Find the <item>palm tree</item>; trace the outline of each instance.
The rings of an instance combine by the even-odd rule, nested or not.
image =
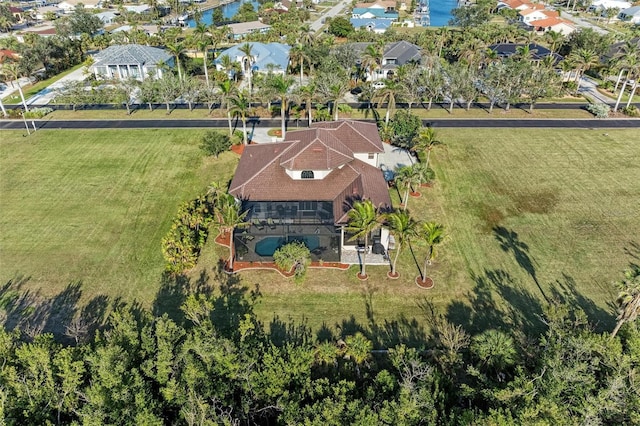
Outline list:
[[[376,80],[375,76],[377,75],[376,71],[381,65],[383,55],[382,50],[380,46],[376,44],[369,44],[363,53],[361,61],[361,68],[367,71],[370,76],[372,81]]]
[[[306,108],[308,121],[308,125],[311,126],[312,122],[312,105],[313,101],[316,96],[316,87],[315,82],[311,81],[306,85],[298,87],[294,94],[296,98],[296,102],[299,104],[304,103]]]
[[[640,267],[635,266],[624,273],[625,278],[617,284],[619,291],[616,303],[618,307],[618,312],[617,323],[611,335],[612,339],[616,335],[622,325],[626,322],[634,321],[640,313]]]
[[[382,103],[387,103],[387,109],[385,117],[385,124],[388,124],[390,119],[390,115],[393,110],[395,110],[396,101],[396,97],[400,92],[402,88],[400,86],[398,82],[391,80],[387,80],[384,87],[379,90],[377,97],[377,102],[379,106]]]
[[[425,151],[427,155],[426,157],[425,166],[427,169],[429,165],[430,155],[433,148],[438,145],[443,143],[437,139],[437,133],[434,127],[427,127],[421,131],[418,136],[415,140],[412,149],[414,151]]]
[[[221,102],[225,105],[227,114],[229,131],[229,136],[233,135],[232,123],[231,112],[231,100],[235,95],[237,91],[237,86],[230,80],[225,80],[218,83],[218,88],[220,92]]]
[[[29,111],[19,79],[22,75],[21,70],[17,62],[9,61],[2,66],[2,71],[7,77],[10,82],[16,81],[19,93],[20,94],[25,111],[27,112]]]
[[[283,74],[278,74],[268,80],[269,85],[273,91],[279,98],[281,103],[280,107],[281,119],[281,130],[282,138],[284,138],[286,130],[285,122],[287,107],[287,101],[290,99],[291,95],[290,91],[294,84],[294,79]]]
[[[359,366],[364,363],[370,358],[373,345],[371,341],[364,336],[361,332],[357,332],[355,335],[346,337],[345,342],[346,345],[344,350],[345,358],[351,359],[355,363],[356,373],[359,378],[360,374]]]
[[[576,94],[578,93],[580,86],[580,79],[585,72],[589,70],[593,66],[599,64],[599,57],[595,51],[590,49],[581,48],[576,51],[571,53],[568,58],[577,68],[576,81],[577,85],[576,90]]]
[[[176,64],[177,66],[179,79],[181,80],[183,79],[181,67],[180,57],[184,51],[184,45],[180,41],[175,43],[167,43],[166,48],[176,59]]]
[[[394,235],[396,243],[396,252],[391,267],[390,277],[397,277],[396,266],[401,250],[405,244],[417,235],[418,226],[418,222],[414,220],[406,210],[391,212],[385,216],[385,222],[392,234]]]
[[[423,173],[415,164],[410,166],[404,166],[400,167],[396,170],[394,179],[396,186],[399,190],[401,187],[404,191],[402,198],[403,209],[406,210],[408,203],[409,193],[412,187],[421,183],[423,178]]]
[[[339,108],[338,108],[340,100],[342,99],[348,90],[348,81],[341,79],[337,79],[339,80],[332,82],[334,83],[328,86],[328,96],[333,105],[332,104],[334,119],[337,121],[339,117],[338,116]]]
[[[198,22],[194,31],[195,47],[203,53],[203,65],[205,77],[207,88],[209,88],[210,84],[208,72],[208,49],[211,43],[211,38],[208,33],[208,29],[206,25],[200,22]]]
[[[427,268],[436,257],[436,247],[444,241],[444,226],[434,222],[424,222],[420,230],[420,235],[428,247],[427,255],[425,257],[424,265],[421,276],[422,283],[425,283],[427,278],[426,273]]]
[[[230,98],[231,107],[229,112],[235,116],[240,115],[242,121],[243,127],[243,141],[246,146],[248,143],[246,121],[247,115],[251,109],[250,104],[247,92],[243,90],[243,91],[238,92]]]
[[[348,212],[348,223],[344,230],[352,234],[350,241],[357,240],[363,237],[364,241],[364,249],[362,252],[362,265],[359,277],[365,279],[367,278],[366,271],[366,254],[368,250],[369,237],[372,232],[380,227],[380,217],[376,208],[370,200],[356,201]]]
[[[300,83],[302,84],[304,76],[304,66],[305,60],[310,62],[310,58],[306,49],[302,44],[297,44],[291,48],[290,53],[291,65],[293,66],[300,65]]]
[[[228,265],[228,270],[233,270],[234,251],[233,236],[233,231],[237,228],[247,227],[250,223],[244,222],[249,210],[242,212],[241,213],[240,206],[232,195],[227,194],[218,198],[216,207],[215,208],[218,225],[223,233],[228,233],[230,238],[229,251],[230,255]]]
[[[550,49],[552,53],[556,53],[556,47],[561,44],[564,38],[564,36],[562,33],[554,31],[548,31],[545,35],[545,37],[550,46]]]
[[[249,88],[249,97],[252,93],[252,83],[251,79],[252,75],[252,68],[254,60],[252,53],[253,45],[249,43],[244,43],[238,50],[244,54],[242,61],[243,67],[243,73],[247,76],[248,80]]]

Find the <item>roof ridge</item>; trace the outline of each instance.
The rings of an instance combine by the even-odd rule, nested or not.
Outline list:
[[[285,151],[284,151],[278,155],[276,155],[261,168],[249,178],[245,181],[245,183],[239,186],[234,188],[229,188],[228,192],[234,191],[237,187],[239,189],[242,188],[242,193],[244,192],[244,188],[247,184],[253,180],[268,167],[276,161],[286,150],[287,149],[291,147],[292,145],[288,146],[290,147],[285,148]],[[270,145],[274,145],[275,144],[270,144]],[[255,145],[258,146],[260,145]]]

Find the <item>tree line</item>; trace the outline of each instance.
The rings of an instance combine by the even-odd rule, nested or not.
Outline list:
[[[235,278],[219,272],[216,292],[184,281],[172,281],[160,296],[174,294],[181,301],[179,310],[171,315],[156,307],[153,313],[135,304],[117,304],[104,325],[93,336],[75,333],[74,344],[60,344],[49,334],[24,334],[17,330],[0,330],[0,413],[6,425],[73,424],[277,424],[505,424],[636,424],[640,422],[640,383],[638,376],[640,357],[640,331],[635,323],[625,321],[615,337],[595,332],[581,308],[553,301],[543,308],[539,321],[545,326],[541,335],[531,335],[518,327],[492,328],[474,334],[447,320],[424,301],[424,321],[429,331],[413,347],[384,338],[382,323],[366,328],[343,326],[339,334],[326,330],[314,336],[306,324],[274,318],[268,326],[257,319],[253,309],[260,296],[239,285]],[[638,269],[624,277],[638,284]]]

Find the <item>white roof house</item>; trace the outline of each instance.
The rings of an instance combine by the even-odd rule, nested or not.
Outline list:
[[[635,6],[623,10],[618,14],[618,18],[622,21],[628,22],[636,24],[640,24],[640,6]]]
[[[588,10],[593,12],[602,11],[609,9],[616,8],[622,10],[630,8],[632,5],[629,1],[615,0],[594,0],[590,6],[589,6]]]
[[[267,43],[251,42],[251,57],[251,68],[252,72],[266,72],[285,73],[289,64],[289,52],[291,47],[287,45],[279,43]],[[247,56],[239,49],[247,43],[243,43],[230,48],[220,53],[218,57],[214,62],[218,70],[224,70],[220,62],[220,58],[226,55],[233,61],[243,64],[247,61]]]
[[[94,62],[91,68],[97,78],[116,79],[124,79],[133,78],[141,81],[148,77],[155,78],[161,78],[163,74],[163,67],[173,67],[174,61],[174,57],[163,49],[152,47],[132,44],[130,45],[117,45],[111,46],[93,55]]]
[[[85,9],[93,9],[100,8],[102,0],[65,0],[57,4],[58,8],[63,9],[67,13],[72,13],[78,4],[83,4]]]

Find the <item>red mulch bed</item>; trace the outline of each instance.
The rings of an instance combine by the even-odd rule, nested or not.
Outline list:
[[[390,271],[387,273],[387,277],[390,279],[397,279],[401,276],[400,275],[398,272],[393,273]]]
[[[428,277],[425,277],[424,282],[420,276],[419,276],[415,278],[415,282],[418,286],[418,287],[426,289],[430,289],[434,287],[434,283],[432,279]]]
[[[244,151],[245,145],[243,144],[239,144],[237,145],[232,145],[231,147],[231,151],[239,155],[242,155]]]
[[[361,273],[357,273],[356,277],[360,280],[363,281],[367,280],[368,279],[368,275],[362,275]]]
[[[422,196],[423,195],[419,192],[410,192],[409,194],[411,197],[418,198]]]
[[[231,240],[231,233],[223,232],[225,233],[221,233],[215,238],[215,242],[220,245],[227,247],[229,247],[231,243],[230,238]]]

